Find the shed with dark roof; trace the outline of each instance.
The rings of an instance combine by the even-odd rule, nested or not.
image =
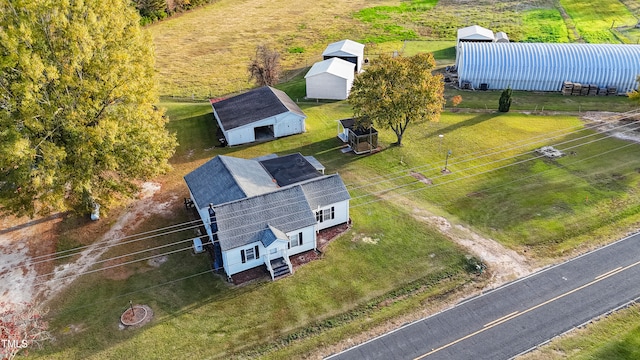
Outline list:
[[[259,141],[264,141],[304,132],[306,116],[293,100],[285,93],[277,89],[268,86],[264,86],[230,98],[218,101],[211,101],[215,119],[228,145],[236,145]]]

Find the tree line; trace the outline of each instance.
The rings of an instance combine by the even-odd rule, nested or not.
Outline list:
[[[214,2],[216,0],[132,0],[132,3],[139,13],[141,17],[141,25],[146,25],[184,11],[192,9],[196,7]]]

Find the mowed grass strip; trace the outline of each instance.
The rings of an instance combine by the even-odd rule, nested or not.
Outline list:
[[[611,30],[613,27],[628,26],[632,26],[636,24],[637,20],[631,13],[624,4],[616,0],[583,1],[579,0],[560,0],[560,3],[571,18],[582,39],[586,42],[591,43],[621,43]]]

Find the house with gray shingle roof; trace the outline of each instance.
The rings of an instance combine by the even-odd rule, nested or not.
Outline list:
[[[253,159],[242,159],[221,155],[217,156],[185,176],[191,199],[201,218],[210,240],[207,245],[213,257],[214,268],[223,268],[228,277],[243,271],[262,266],[266,267],[273,278],[293,272],[290,256],[317,249],[316,234],[321,230],[348,222],[350,196],[338,174],[323,175],[324,168],[315,158],[297,153],[284,156],[271,155]]]
[[[215,99],[210,101],[218,127],[224,136],[224,140],[229,145],[236,145],[259,141],[264,141],[286,136],[305,132],[305,122],[306,116],[294,101],[285,93],[277,89],[268,86],[264,86],[230,98],[222,100]]]

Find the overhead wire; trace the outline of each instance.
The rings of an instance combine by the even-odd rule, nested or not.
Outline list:
[[[489,172],[501,169],[505,167],[516,165],[524,161],[520,161],[512,164],[510,164],[493,169],[470,175],[460,178],[453,179],[447,182],[436,184],[439,186],[456,181],[462,180],[472,176],[480,175]],[[193,240],[192,237],[188,239],[179,241],[157,247],[136,252],[135,254],[143,253],[144,252],[166,247]],[[135,260],[121,264],[117,264],[109,267],[93,270],[93,272],[124,265],[138,261],[142,261],[162,255],[156,255],[141,259]],[[381,192],[387,192],[411,185],[416,184],[416,182],[412,183],[391,188],[379,191]],[[611,135],[582,144],[578,144],[570,148],[573,148],[585,145],[592,142],[599,141],[611,136]],[[417,191],[421,191],[434,186],[430,186],[398,194],[398,196]],[[351,206],[351,208],[365,205],[374,202],[382,200],[383,199],[375,199],[377,200]],[[191,249],[192,246],[169,252],[168,254]],[[117,258],[122,258],[128,256],[135,255],[133,254],[132,254],[118,256]],[[525,160],[525,161],[529,161],[542,157],[540,156]],[[263,231],[263,229],[249,233],[254,234]],[[107,259],[99,262],[101,263],[113,260],[114,259]],[[628,144],[622,147],[634,145],[632,144]],[[463,171],[467,169],[462,169],[459,171]],[[370,194],[366,194],[365,196],[370,196]],[[68,277],[76,276],[74,274]],[[48,276],[52,274],[44,274]],[[206,238],[206,235],[201,236]],[[630,129],[629,131],[634,129]],[[585,136],[584,138],[589,136]],[[527,152],[523,154],[529,153]]]

